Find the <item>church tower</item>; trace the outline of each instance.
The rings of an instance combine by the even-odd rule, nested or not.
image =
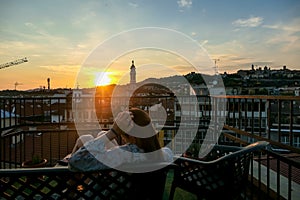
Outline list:
[[[134,64],[134,60],[132,60],[132,64],[130,68],[130,84],[136,84],[136,68]]]
[[[134,60],[132,60],[132,64],[130,68],[130,80],[129,89],[129,93],[133,92],[136,88],[136,68],[134,64]]]

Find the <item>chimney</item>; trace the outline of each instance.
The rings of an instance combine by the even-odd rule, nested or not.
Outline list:
[[[47,78],[48,88],[49,91],[50,89],[50,78]]]

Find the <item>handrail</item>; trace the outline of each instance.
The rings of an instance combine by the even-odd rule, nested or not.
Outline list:
[[[250,144],[245,147],[239,147],[223,145],[215,145],[215,150],[221,149],[230,152],[232,152],[228,154],[219,158],[209,161],[202,161],[202,160],[185,157],[179,156],[174,156],[174,158],[175,160],[180,158],[182,160],[188,161],[192,162],[196,164],[207,165],[214,165],[219,162],[221,162],[228,159],[235,158],[243,154],[250,153],[248,152],[253,152],[259,150],[265,149],[269,143],[265,141],[259,141],[252,144]]]
[[[211,97],[217,98],[221,98],[234,99],[256,99],[273,100],[300,100],[300,96],[279,96],[263,95],[225,95],[227,96],[221,95],[215,95]]]
[[[248,132],[233,127],[228,125],[227,125],[222,126],[226,129],[230,130],[238,134],[242,135],[259,140],[264,141],[266,141],[273,145],[275,145],[292,151],[298,153],[300,153],[300,149],[298,148],[296,148],[292,146],[286,145],[282,143],[274,141],[270,139],[265,138],[258,135],[248,133]]]

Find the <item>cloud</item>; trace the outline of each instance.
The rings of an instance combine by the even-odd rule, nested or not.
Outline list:
[[[192,32],[191,34],[192,36],[196,36],[198,34],[196,32]]]
[[[206,45],[209,41],[208,40],[204,40],[200,42],[201,47],[202,46]]]
[[[34,31],[38,34],[42,35],[43,36],[49,36],[47,32],[41,29],[34,24],[30,22],[26,22],[24,25],[30,29]]]
[[[137,3],[129,2],[128,5],[134,8],[137,8],[138,6],[138,4]]]
[[[96,17],[96,13],[92,11],[89,11],[87,14],[78,16],[75,18],[74,19],[72,23],[72,25],[86,25],[86,23],[87,23],[91,20]]]
[[[21,40],[23,41],[25,40],[29,42],[34,42],[32,43],[41,42],[38,44],[44,48],[44,47],[50,44],[53,46],[54,49],[54,45],[61,47],[64,46],[68,43],[69,39],[64,36],[59,36],[55,34],[53,33],[55,32],[50,33],[42,26],[37,25],[30,22],[26,22],[25,24],[24,22],[25,27],[31,32],[27,33],[21,33],[13,31],[8,31],[7,33],[11,32],[10,33],[10,35],[14,35],[18,37],[20,41]]]
[[[39,67],[53,72],[57,72],[65,74],[73,73],[77,73],[77,72],[80,68],[82,66],[78,65],[67,65],[61,64],[63,65],[55,65],[57,66],[49,65],[43,65]]]
[[[192,5],[192,0],[178,0],[177,3],[180,8],[190,8]]]
[[[172,66],[169,66],[181,74],[186,74],[192,71],[194,71],[196,70],[192,67],[194,66],[188,65],[176,65]]]
[[[300,32],[300,28],[299,24],[300,22],[300,18],[296,18],[289,23],[287,24],[281,24],[265,25],[262,27],[276,31],[272,35],[266,42],[268,44],[278,44],[282,45],[281,51],[286,52],[295,52],[299,51],[300,38],[299,34]]]
[[[235,26],[240,27],[255,27],[260,26],[263,22],[264,19],[261,17],[251,17],[247,19],[238,19],[231,23]]]
[[[287,31],[293,33],[300,32],[300,18],[298,18],[300,17],[296,18],[292,20],[288,23],[283,24],[281,23],[270,25],[265,25],[262,27],[267,28],[277,30]]]

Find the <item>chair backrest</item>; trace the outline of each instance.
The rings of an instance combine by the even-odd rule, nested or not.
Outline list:
[[[163,199],[163,195],[165,188],[166,178],[168,173],[170,169],[173,169],[177,166],[173,163],[163,162],[152,163],[147,162],[133,165],[122,166],[122,168],[129,172],[132,172],[132,177],[134,186],[133,187],[134,192],[130,195],[130,199],[143,200],[158,200]]]
[[[225,197],[233,195],[235,192],[239,192],[245,184],[248,178],[250,160],[253,152],[266,147],[268,142],[261,141],[244,147],[236,147],[220,145],[216,145],[206,157],[200,160],[182,157],[177,157],[175,162],[180,167],[175,171],[173,184],[172,188],[179,187],[201,196],[200,195],[207,197],[215,198],[220,195]]]
[[[165,165],[163,168],[153,171],[145,173],[133,173],[125,172],[113,169],[108,169],[92,172],[75,172],[69,171],[67,167],[57,167],[33,169],[29,168],[25,169],[8,169],[0,170],[0,199],[150,199],[161,199],[163,194],[166,175],[169,169],[169,165]],[[146,185],[154,180],[157,181],[152,185]]]

